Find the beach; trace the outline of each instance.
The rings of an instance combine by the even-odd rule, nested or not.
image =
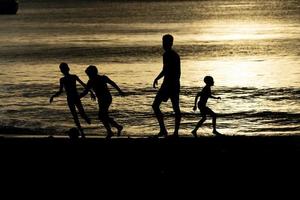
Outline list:
[[[300,130],[300,1],[290,0],[270,0],[266,1],[246,0],[139,1],[79,0],[28,0],[19,2],[20,6],[17,15],[0,15],[0,162],[1,181],[16,193],[18,188],[29,187],[28,192],[44,191],[42,198],[52,193],[59,187],[73,195],[85,186],[103,191],[102,184],[120,193],[120,188],[129,188],[129,192],[134,193],[143,187],[148,195],[155,191],[162,191],[168,185],[176,185],[180,188],[195,186],[198,193],[210,187],[216,194],[221,186],[234,193],[241,187],[248,190],[240,199],[259,188],[264,189],[268,186],[293,188],[299,182]],[[69,63],[70,74],[75,74],[86,84],[89,79],[85,71],[89,65],[96,65],[100,75],[106,75],[120,87],[126,96],[121,95],[109,85],[113,101],[109,109],[110,116],[123,127],[121,137],[114,137],[105,140],[106,130],[98,116],[99,104],[86,96],[81,99],[86,114],[91,120],[91,125],[78,117],[87,139],[70,139],[67,131],[74,127],[74,120],[70,112],[65,91],[50,104],[49,98],[58,91],[62,74],[58,66],[63,62]],[[180,55],[180,92],[179,99],[181,114],[179,138],[154,138],[159,131],[159,125],[152,106],[156,95],[161,87],[162,79],[158,80],[158,88],[153,88],[153,81],[163,68],[163,56],[162,37],[165,33],[174,35],[173,49]],[[211,115],[197,132],[199,138],[193,138],[191,132],[202,117],[199,110],[193,111],[196,96],[206,84],[203,80],[205,76],[213,77],[212,95],[222,99],[209,99],[206,105],[217,114],[216,128],[223,136],[214,136]],[[169,100],[161,105],[166,127],[170,135],[174,130],[174,114],[172,105]],[[80,94],[85,88],[75,83],[76,91]],[[162,199],[158,196],[152,199]]]
[[[181,58],[181,81],[180,106],[182,113],[181,134],[188,136],[200,119],[199,111],[193,112],[194,97],[204,86],[203,78],[208,75],[214,77],[215,85],[212,89],[213,95],[220,96],[222,100],[210,100],[207,105],[219,116],[217,120],[219,131],[226,135],[245,135],[249,136],[260,135],[300,135],[300,107],[299,103],[300,93],[299,12],[300,2],[292,0],[284,1],[276,0],[261,2],[254,0],[170,1],[100,1],[96,0],[50,1],[29,0],[19,2],[20,6],[17,15],[9,16],[4,15],[0,16],[0,128],[3,132],[2,136],[13,136],[22,129],[20,136],[42,135],[50,135],[59,136],[75,125],[68,108],[65,93],[58,97],[50,104],[49,99],[59,88],[59,80],[62,76],[58,66],[62,61],[69,64],[71,74],[76,74],[85,84],[88,79],[85,70],[89,64],[96,65],[101,75],[106,75],[118,84],[127,95],[123,98],[112,88],[113,101],[109,111],[116,121],[124,126],[124,135],[132,137],[147,137],[158,133],[158,126],[151,106],[158,89],[151,88],[153,81],[162,68],[162,36],[168,33],[174,35],[174,48]],[[87,114],[92,120],[92,125],[85,124],[81,119],[83,129],[89,137],[103,136],[104,129],[97,117],[98,104],[85,97],[82,102]],[[162,105],[167,129],[174,129],[172,107],[169,102]],[[209,119],[199,131],[200,135],[211,136],[211,120]],[[84,89],[78,84],[78,93]],[[7,126],[11,130],[10,135],[6,131]]]
[[[170,138],[113,138],[109,140],[102,138],[89,138],[82,140],[72,140],[65,138],[0,138],[0,153],[3,162],[1,166],[2,170],[14,171],[16,177],[21,176],[26,176],[32,174],[39,174],[46,177],[53,172],[70,176],[85,176],[85,174],[109,178],[122,179],[122,177],[143,179],[152,178],[159,180],[162,178],[172,178],[177,177],[209,179],[209,177],[213,177],[235,175],[239,174],[243,177],[251,178],[251,173],[256,173],[255,177],[262,178],[271,176],[287,177],[286,175],[293,174],[293,178],[299,177],[298,166],[299,168],[300,142],[300,137],[292,136],[262,137],[254,136],[250,137],[244,136],[222,136],[218,137],[204,137],[194,138],[190,137]]]
[[[46,137],[42,138],[0,138],[1,180],[4,184],[2,191],[25,191],[21,193],[9,193],[10,196],[18,195],[25,196],[65,196],[72,197],[81,195],[85,198],[104,197],[113,197],[124,198],[125,196],[142,198],[179,197],[185,198],[190,197],[234,197],[241,198],[246,197],[268,196],[266,197],[281,195],[285,197],[294,197],[298,195],[298,181],[300,177],[299,168],[300,138],[295,136],[272,136],[268,137],[256,136],[226,136],[224,137],[200,137],[196,139],[191,137],[182,137],[177,139],[129,138],[113,138],[109,140],[102,138],[88,138],[84,140],[72,141],[67,138]]]

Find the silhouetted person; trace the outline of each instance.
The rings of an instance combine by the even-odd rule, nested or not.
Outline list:
[[[85,136],[80,124],[76,110],[76,106],[79,112],[79,113],[84,120],[89,124],[91,124],[91,121],[85,113],[85,112],[78,94],[76,86],[76,81],[78,81],[83,87],[87,86],[81,81],[77,75],[73,75],[69,73],[70,70],[67,63],[61,63],[59,67],[64,76],[60,80],[60,84],[59,91],[54,94],[50,99],[50,103],[52,103],[53,99],[58,96],[63,92],[63,89],[65,89],[67,96],[67,102],[72,115],[75,123],[83,139]],[[91,91],[91,97],[94,98],[96,97],[94,95]]]
[[[211,95],[211,86],[215,85],[214,84],[214,82],[213,77],[209,76],[205,76],[204,81],[206,85],[202,90],[201,92],[198,92],[195,98],[195,103],[193,109],[195,111],[197,110],[197,106],[196,106],[198,99],[198,97],[200,97],[200,101],[198,103],[198,107],[201,113],[202,118],[197,124],[195,128],[192,132],[192,134],[195,136],[193,137],[197,137],[197,131],[207,118],[206,117],[207,114],[211,116],[212,117],[213,127],[213,133],[216,135],[221,135],[216,129],[216,114],[208,107],[206,105],[208,98],[221,99],[220,97],[215,97]]]
[[[173,43],[173,36],[168,34],[163,36],[162,41],[164,51],[163,58],[163,68],[159,75],[154,79],[153,86],[155,89],[159,79],[164,78],[163,82],[156,96],[152,106],[160,126],[160,131],[157,136],[167,136],[168,134],[167,130],[166,130],[164,122],[163,115],[160,109],[160,105],[163,101],[167,102],[170,98],[172,103],[173,109],[175,113],[175,127],[173,136],[177,137],[179,129],[181,118],[181,113],[179,104],[180,82],[181,69],[180,64],[180,58],[178,54],[172,49]]]
[[[113,118],[109,117],[109,108],[112,102],[112,97],[107,85],[108,84],[112,85],[118,91],[121,96],[124,96],[124,94],[117,84],[107,77],[108,76],[102,75],[98,75],[98,71],[96,67],[97,66],[90,65],[85,71],[89,78],[86,89],[84,90],[82,94],[80,94],[80,98],[86,95],[91,88],[96,94],[98,100],[99,110],[98,116],[100,121],[102,121],[102,122],[105,127],[107,131],[107,138],[110,138],[113,134],[111,128],[111,126],[117,128],[118,131],[117,134],[119,137],[124,126],[119,125],[117,122],[115,122]]]

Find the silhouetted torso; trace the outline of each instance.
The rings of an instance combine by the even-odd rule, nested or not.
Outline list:
[[[202,89],[201,94],[200,101],[198,103],[198,107],[201,108],[206,107],[206,102],[207,104],[208,99],[211,95],[211,88],[208,86],[206,86]]]
[[[68,101],[72,101],[79,99],[79,97],[76,86],[76,80],[79,78],[75,75],[74,75],[68,74],[70,75],[65,75],[65,76],[61,78],[61,83],[62,81],[65,90],[67,94],[67,97]]]
[[[110,79],[106,76],[97,75],[95,78],[89,80],[87,84],[87,88],[92,88],[96,94],[97,98],[101,101],[101,100],[106,101],[111,101],[112,97],[108,87],[107,84],[108,83]]]
[[[180,58],[178,54],[174,51],[172,50],[168,50],[170,51],[166,51],[163,55],[163,61],[164,79],[161,88],[164,89],[171,91],[178,92],[179,92],[180,86],[180,77],[181,73],[180,64]]]

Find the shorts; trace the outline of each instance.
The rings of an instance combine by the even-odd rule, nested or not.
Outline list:
[[[173,90],[169,90],[166,88],[162,88],[158,91],[157,96],[159,96],[162,100],[162,101],[166,102],[169,100],[167,99],[172,99],[180,101],[179,100],[179,95],[180,91],[179,89],[177,90],[171,89]]]
[[[201,111],[201,116],[204,117],[208,114],[208,115],[212,116],[216,115],[211,109],[205,106],[206,107],[199,107],[200,113]]]

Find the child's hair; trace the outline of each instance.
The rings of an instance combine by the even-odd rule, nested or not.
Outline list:
[[[98,70],[96,66],[92,65],[90,65],[90,67],[89,65],[85,71],[85,73],[89,76],[94,76],[98,74]]]
[[[60,64],[59,67],[62,73],[70,72],[68,71],[70,70],[68,64],[63,62],[63,63]]]
[[[204,82],[207,84],[209,84],[213,82],[213,80],[214,82],[213,77],[209,76],[205,76],[204,78]]]
[[[169,44],[173,44],[173,40],[174,40],[173,36],[169,34],[167,34],[163,36],[163,41]]]

